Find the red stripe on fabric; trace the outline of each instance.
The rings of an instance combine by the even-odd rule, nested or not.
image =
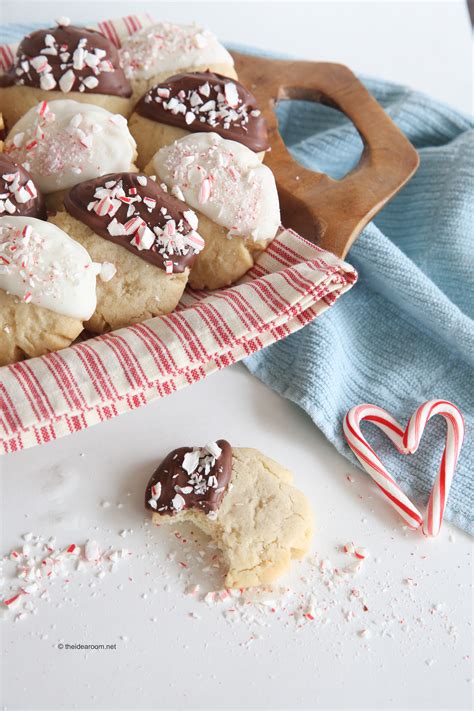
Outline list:
[[[86,343],[83,343],[75,347],[75,351],[89,375],[97,395],[103,400],[109,400],[118,398],[118,393],[109,375],[108,371],[99,355],[93,348]],[[109,370],[113,373],[113,367]]]
[[[0,66],[3,71],[7,71],[11,67],[13,63],[14,55],[13,53],[7,45],[2,45],[0,48]]]
[[[103,21],[98,23],[98,28],[101,33],[105,36],[114,44],[115,44],[114,38],[112,33],[109,28],[109,24],[107,21]]]
[[[277,239],[272,242],[267,248],[266,253],[284,266],[292,266],[306,260],[305,256],[290,246],[282,241]]]
[[[69,400],[75,408],[87,407],[86,401],[78,383],[72,373],[68,363],[61,357],[60,353],[51,353],[46,362],[48,368],[57,381],[64,394]]]
[[[261,331],[265,323],[261,316],[255,308],[245,296],[240,291],[229,289],[220,294],[216,294],[215,298],[224,300],[232,309],[240,319],[242,323],[247,329]]]
[[[36,391],[27,375],[24,371],[22,367],[23,364],[14,364],[13,366],[9,366],[10,372],[12,372],[24,394],[33,412],[35,417],[38,421],[46,417],[46,413],[44,408],[44,404]]]
[[[155,343],[158,347],[157,354],[164,367],[167,374],[172,374],[178,371],[178,366],[171,352],[162,339],[152,328],[143,323],[134,326],[144,337],[148,337],[152,348],[155,348]],[[169,366],[171,362],[172,367]]]
[[[104,341],[107,346],[113,348],[127,378],[132,386],[143,387],[144,382],[148,388],[150,383],[141,365],[129,345],[120,335],[116,334],[111,335],[107,334]],[[135,385],[133,381],[135,379]]]
[[[167,323],[169,327],[175,334],[178,338],[187,356],[188,357],[194,360],[202,361],[203,357],[206,359],[210,358],[196,332],[191,327],[187,325],[182,317],[178,314],[171,314],[167,319]]]
[[[22,428],[22,422],[14,404],[8,392],[3,383],[0,382],[0,392],[3,397],[0,400],[0,405],[1,411],[5,418],[6,424],[10,426],[11,431],[14,432],[17,426]],[[7,433],[6,427],[5,432]]]
[[[29,374],[29,377],[33,383],[34,382],[36,387],[41,394],[43,401],[48,408],[50,412],[50,414],[54,416],[55,412],[54,408],[49,399],[49,398],[40,381],[29,365],[28,361],[25,361],[22,365],[27,373]],[[47,360],[49,356],[45,356],[45,360]]]
[[[131,15],[126,18],[129,22],[132,29],[133,30],[129,33],[132,34],[138,31],[142,26],[137,16],[135,16]]]
[[[261,301],[267,305],[276,315],[286,311],[291,304],[282,296],[278,292],[272,285],[261,281],[257,280],[253,282],[250,282],[248,285],[259,297]]]
[[[214,307],[205,303],[200,304],[196,304],[195,308],[203,322],[206,326],[219,347],[230,346],[235,339],[235,335],[227,323],[222,320],[219,314]]]
[[[120,47],[121,45],[120,37],[116,29],[115,25],[113,21],[105,21],[101,23],[100,22],[99,26],[103,32],[117,47]]]
[[[149,334],[145,329],[139,328],[139,324],[132,326],[133,332],[143,345],[148,353],[152,357],[154,364],[161,376],[169,374],[169,370],[164,367],[163,361],[159,354],[155,342],[150,339]]]
[[[131,21],[130,23],[130,18],[126,16],[122,18],[124,24],[128,35],[132,35],[134,32],[132,25]]]
[[[315,288],[311,281],[303,278],[296,278],[297,273],[293,270],[287,269],[280,272],[279,274],[293,290],[297,291],[301,296],[305,296],[311,292],[311,287]]]

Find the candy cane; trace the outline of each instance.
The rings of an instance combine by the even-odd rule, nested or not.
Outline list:
[[[370,404],[364,404],[353,407],[345,416],[343,424],[344,435],[351,449],[363,467],[371,476],[395,509],[412,528],[417,529],[421,526],[424,534],[428,536],[435,536],[439,533],[450,488],[462,445],[464,434],[464,420],[458,408],[450,402],[439,400],[433,400],[422,404],[411,417],[405,430],[401,426],[391,415],[381,408]],[[436,415],[442,415],[447,422],[446,442],[438,474],[432,488],[425,519],[400,488],[361,433],[360,424],[364,420],[372,422],[385,433],[401,454],[411,454],[417,451],[426,423]]]

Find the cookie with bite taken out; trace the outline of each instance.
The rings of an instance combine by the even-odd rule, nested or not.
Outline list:
[[[182,447],[171,452],[155,471],[147,485],[145,495],[145,507],[152,515],[152,522],[157,525],[164,523],[178,524],[188,521],[197,526],[214,539],[222,554],[226,568],[225,586],[230,588],[251,587],[270,583],[285,572],[294,558],[301,558],[308,550],[313,532],[313,516],[307,499],[293,484],[293,474],[254,448],[233,448],[226,440],[219,440],[203,447]]]
[[[132,107],[131,100],[132,88],[122,69],[118,51],[111,41],[99,32],[70,25],[67,18],[62,18],[56,27],[37,30],[25,36],[19,44],[13,64],[8,72],[0,76],[0,110],[5,115],[8,125],[13,125],[32,107],[43,101],[51,101],[64,98],[95,104],[113,113],[118,113],[128,116]]]
[[[86,250],[58,227],[45,221],[24,215],[0,217],[0,367],[24,358],[38,356],[70,345],[83,330],[83,322],[91,317],[96,307],[96,276],[101,266],[94,264]]]
[[[173,311],[181,297],[187,282],[190,269],[204,243],[198,232],[198,221],[194,212],[181,202],[171,196],[146,175],[132,173],[116,173],[81,183],[72,188],[65,197],[65,210],[49,218],[84,246],[95,261],[106,263],[97,284],[97,308],[86,324],[87,329],[96,333],[103,333]]]
[[[167,22],[160,22],[143,29],[124,39],[120,51],[121,62],[126,76],[130,81],[133,89],[132,105],[151,87],[159,83],[168,77],[179,72],[190,72],[211,71],[233,78],[237,78],[232,57],[226,49],[219,42],[213,33],[197,25],[184,25]]]
[[[5,144],[5,153],[31,173],[36,183],[45,195],[47,208],[51,210],[61,210],[65,192],[79,182],[95,178],[110,172],[135,171],[136,144],[128,129],[126,118],[119,114],[113,114],[100,106],[82,103],[67,99],[49,102],[43,102],[32,108],[10,129]]]
[[[256,258],[276,236],[280,223],[279,201],[274,177],[270,169],[261,163],[257,155],[241,143],[224,139],[216,133],[193,133],[159,150],[144,171],[156,175],[166,184],[172,193],[182,199],[198,213],[200,231],[205,241],[205,248],[199,255],[192,269],[189,281],[192,287],[213,289],[228,286],[244,275],[253,265]]]
[[[258,107],[257,102],[253,94],[237,81],[212,72],[189,72],[173,76],[153,87],[141,97],[129,119],[129,128],[137,143],[138,158],[137,163],[142,169],[159,149],[190,133],[201,132],[216,132],[223,138],[240,142],[255,153],[262,159],[269,146],[268,134],[266,121]]]

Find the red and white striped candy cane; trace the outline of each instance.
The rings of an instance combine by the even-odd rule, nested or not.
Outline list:
[[[381,408],[370,404],[362,404],[351,408],[344,418],[343,429],[347,442],[363,467],[371,476],[393,506],[410,526],[416,529],[423,525],[423,533],[428,536],[435,536],[439,533],[452,480],[464,437],[464,420],[458,408],[450,402],[442,400],[432,400],[421,405],[411,417],[405,430],[401,426],[391,415]],[[446,441],[438,475],[434,483],[428,504],[426,518],[423,522],[423,516],[403,492],[365,439],[360,429],[360,424],[363,420],[372,422],[387,435],[400,453],[411,454],[417,451],[426,423],[436,415],[442,415],[447,422]]]

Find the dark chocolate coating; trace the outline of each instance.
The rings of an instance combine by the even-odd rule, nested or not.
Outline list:
[[[258,111],[257,103],[253,94],[237,81],[212,72],[189,72],[170,77],[165,81],[153,87],[138,101],[135,110],[138,114],[151,120],[165,124],[178,127],[191,132],[216,132],[223,138],[240,142],[256,153],[269,149],[268,135],[266,121],[261,113],[257,116],[252,116],[251,111]],[[235,84],[239,102],[235,110],[235,120],[229,121],[229,112],[218,113],[218,94],[224,94],[224,84]],[[186,107],[186,111],[195,112],[196,118],[190,123],[186,122],[185,113],[172,111],[163,106],[172,98],[177,98]],[[210,101],[216,101],[216,115],[212,118],[208,112],[199,112],[200,106],[204,106]],[[202,103],[194,107],[189,98],[193,92],[197,92]],[[199,87],[209,83],[210,90],[209,97],[199,93]],[[169,98],[159,97],[158,90],[168,90],[170,94]],[[185,97],[179,98],[179,92],[185,92]],[[221,106],[226,106],[226,102],[221,102]],[[201,117],[207,119],[201,122]]]
[[[170,504],[177,493],[181,495],[185,502],[181,510],[195,508],[207,514],[218,510],[230,482],[232,471],[232,447],[226,440],[218,440],[216,443],[222,451],[207,475],[197,468],[193,475],[189,475],[182,467],[185,454],[192,452],[194,448],[184,447],[171,451],[155,471],[148,483],[145,494],[145,508],[162,515],[173,515],[179,512]],[[160,497],[156,501],[156,509],[148,503],[152,497],[152,488],[158,483],[161,487]],[[217,487],[207,486],[210,477],[215,477],[217,481]],[[192,487],[192,492],[184,493],[180,489]],[[196,488],[200,491],[203,493],[196,493]],[[202,476],[202,480],[197,479]]]
[[[87,206],[98,198],[93,197],[97,188],[104,187],[107,182],[121,181],[126,194],[129,194],[130,189],[135,190],[142,201],[133,203],[134,209],[133,215],[128,215],[129,205],[123,202],[113,217],[120,223],[124,224],[134,216],[140,216],[151,230],[157,226],[163,229],[167,221],[160,208],[166,208],[166,212],[177,225],[182,224],[182,233],[186,235],[192,231],[184,215],[185,211],[190,210],[187,205],[167,193],[150,177],[134,173],[114,173],[77,184],[66,195],[64,201],[65,208],[72,216],[85,224],[98,235],[121,246],[150,263],[163,269],[165,260],[173,261],[173,272],[180,273],[191,267],[197,256],[194,250],[190,249],[187,254],[163,254],[158,251],[160,246],[157,242],[149,249],[138,250],[131,242],[133,235],[111,235],[107,228],[112,219],[109,215],[99,216],[93,209],[89,210]],[[156,206],[149,210],[142,198],[150,198],[156,201]],[[138,177],[147,181],[145,187],[139,183]]]
[[[19,45],[14,63],[11,69],[0,77],[0,86],[10,86],[16,84],[32,87],[40,88],[40,74],[30,64],[30,60],[43,55],[51,67],[56,84],[52,89],[60,91],[59,80],[69,68],[73,70],[76,79],[70,91],[79,91],[81,86],[81,92],[111,95],[129,98],[132,93],[132,88],[121,67],[118,50],[105,36],[96,31],[70,25],[34,31],[23,38]],[[81,68],[73,68],[73,54],[81,40],[85,40],[84,49],[92,53],[96,49],[101,50],[107,53],[100,59],[109,61],[113,71],[96,71],[86,64]],[[41,52],[49,49],[44,40],[47,35],[51,35],[55,41],[54,47],[57,51],[57,55]],[[98,81],[97,86],[90,88],[81,83],[81,79],[95,77]],[[64,62],[60,55],[65,52],[70,54]],[[28,68],[25,72],[22,66],[23,62],[28,62]]]
[[[0,201],[8,199],[15,206],[15,211],[11,213],[7,211],[1,213],[1,217],[7,217],[10,213],[13,216],[25,216],[46,220],[46,215],[45,202],[42,194],[32,177],[21,165],[14,161],[4,153],[0,153]],[[15,195],[11,190],[12,186],[25,187],[30,180],[38,194],[25,202],[17,202]],[[9,176],[17,174],[19,172],[19,182],[13,182],[10,180],[6,180],[4,176]]]

